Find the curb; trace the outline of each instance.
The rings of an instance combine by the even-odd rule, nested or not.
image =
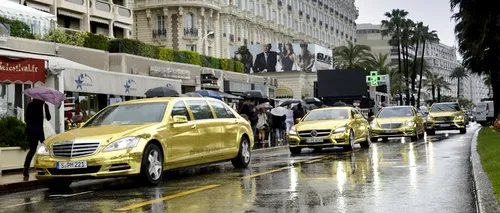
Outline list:
[[[476,209],[478,213],[500,213],[500,210],[498,205],[498,201],[495,195],[490,181],[487,175],[484,171],[482,165],[480,161],[480,157],[477,151],[477,140],[479,132],[482,128],[480,128],[474,133],[471,145],[471,154],[470,158],[472,170],[473,183],[476,205]]]
[[[288,148],[288,145],[281,145],[283,146],[279,146],[267,148],[256,149],[252,150],[252,153],[257,154],[267,153],[277,151],[283,150]]]

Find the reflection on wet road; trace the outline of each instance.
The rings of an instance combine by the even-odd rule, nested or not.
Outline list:
[[[416,142],[395,138],[387,142],[373,143],[369,149],[362,149],[358,147],[352,152],[345,153],[338,149],[326,149],[318,154],[307,150],[302,154],[295,156],[284,150],[253,155],[251,167],[245,170],[234,169],[229,163],[225,163],[165,173],[167,179],[158,187],[139,187],[124,179],[82,181],[73,185],[71,191],[55,193],[43,189],[0,195],[0,212],[108,212],[119,211],[142,212],[235,212],[411,212],[475,212],[469,163],[470,141],[476,127],[468,127],[468,134],[462,135],[455,132],[440,132]]]

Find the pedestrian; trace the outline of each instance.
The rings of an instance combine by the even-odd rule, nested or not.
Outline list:
[[[257,124],[258,133],[258,137],[259,141],[265,141],[265,128],[267,124],[267,115],[263,109],[259,109],[258,112],[258,116],[257,114],[258,119]]]
[[[280,116],[272,115],[272,127],[275,131],[276,142],[280,143],[283,141],[282,134],[281,134],[283,130],[283,124],[285,123],[286,119],[286,115],[284,116]],[[293,123],[293,120],[292,121]]]
[[[27,105],[25,120],[26,126],[26,133],[30,146],[28,154],[26,156],[23,173],[24,177],[29,177],[29,168],[33,157],[35,153],[39,143],[43,143],[45,139],[44,130],[44,119],[51,120],[51,117],[48,106],[44,101],[37,99],[33,99],[32,102]]]
[[[294,124],[294,115],[292,110],[291,109],[290,105],[288,105],[287,108],[287,113],[285,115],[286,117],[285,121],[286,127],[286,131],[287,135],[288,135],[291,128]]]
[[[293,118],[294,120],[301,119],[304,115],[304,110],[301,103],[300,103],[296,105],[296,109],[293,112]],[[295,123],[296,125],[296,122]]]
[[[252,128],[252,131],[255,137],[258,134],[257,129],[257,119],[258,121],[256,109],[251,99],[245,99],[241,107],[240,108],[239,114],[246,115],[247,119],[250,123]]]

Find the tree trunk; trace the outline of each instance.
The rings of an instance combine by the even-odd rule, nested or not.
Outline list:
[[[398,50],[398,70],[399,68],[398,72],[401,74],[402,73],[401,66],[401,46],[400,48],[401,44],[399,34],[399,28],[397,28],[398,32],[397,38]]]
[[[405,83],[407,99],[406,101],[406,105],[410,106],[410,97],[411,99],[410,90],[410,84],[409,67],[409,58],[408,49],[408,45],[405,45],[405,55],[404,57],[406,58],[405,69]]]
[[[423,43],[422,52],[421,63],[420,70],[419,83],[417,103],[417,108],[421,107],[420,106],[420,99],[422,83],[423,68],[424,60],[424,55],[426,43],[424,39]],[[433,100],[435,100],[434,98],[434,94],[433,96]]]
[[[460,99],[460,84],[461,78],[457,78],[457,103]]]
[[[433,102],[436,102],[436,89],[434,85],[431,85],[431,88],[432,92],[431,90],[432,98]]]
[[[417,66],[418,54],[419,40],[416,41],[416,42],[414,58],[413,64],[412,81],[412,91],[415,91],[417,71]],[[418,107],[418,104],[417,105]]]
[[[437,88],[437,101],[438,103],[441,102],[441,88]]]

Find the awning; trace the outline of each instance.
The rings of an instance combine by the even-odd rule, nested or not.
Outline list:
[[[45,66],[52,70],[62,69],[62,76],[64,84],[64,90],[67,91],[92,93],[141,97],[145,97],[145,93],[148,89],[167,86],[173,88],[181,94],[181,80],[164,78],[159,78],[147,76],[120,73],[109,71],[105,71],[87,66],[67,59],[58,57],[25,53],[6,50],[0,50],[0,55],[24,58],[33,58],[46,60]]]
[[[83,14],[79,14],[72,12],[61,9],[58,8],[58,11],[57,11],[59,15],[61,15],[74,18],[79,19],[84,19]]]
[[[110,21],[102,18],[96,17],[90,17],[90,21],[103,24],[109,25],[110,23]]]
[[[34,2],[26,1],[28,7],[29,7],[39,10],[44,11],[50,13],[50,7],[47,5],[42,4]]]
[[[13,16],[20,17],[24,17],[32,19],[41,19],[54,21],[57,20],[57,16],[54,15],[49,13],[45,12],[26,6],[10,1],[2,1],[2,5],[0,8],[0,15],[3,14],[3,16],[11,17]]]
[[[115,22],[112,24],[116,27],[118,27],[124,29],[131,30],[131,28],[132,30],[131,25],[124,24],[116,22]]]

